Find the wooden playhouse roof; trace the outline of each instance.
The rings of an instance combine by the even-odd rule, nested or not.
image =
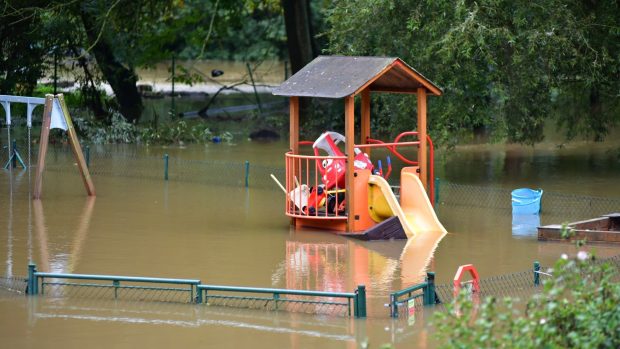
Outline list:
[[[442,90],[399,58],[387,57],[319,56],[272,91],[274,95],[287,96],[329,98],[342,98],[357,94],[367,87],[374,92],[411,93],[416,93],[418,88],[424,87],[432,94],[438,96],[442,94]]]

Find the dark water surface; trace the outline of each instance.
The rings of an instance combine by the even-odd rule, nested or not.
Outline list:
[[[28,172],[0,171],[0,275],[25,277],[29,259],[35,262],[41,271],[200,279],[204,283],[211,284],[352,292],[359,283],[368,288],[369,319],[357,320],[346,317],[145,302],[131,302],[39,297],[31,299],[8,292],[0,292],[0,336],[4,348],[146,347],[153,348],[185,347],[322,348],[356,348],[368,338],[372,348],[391,341],[398,347],[433,347],[432,334],[427,328],[430,312],[420,312],[411,326],[406,320],[390,321],[385,305],[391,292],[420,281],[420,273],[409,273],[401,263],[405,241],[362,242],[318,231],[293,231],[284,215],[283,195],[276,185],[246,189],[241,186],[210,185],[200,182],[201,172],[190,181],[172,181],[104,175],[93,175],[98,197],[88,199],[76,170],[45,172],[42,201],[30,205]],[[609,142],[604,144],[576,143],[559,148],[549,143],[534,148],[505,145],[462,146],[438,156],[437,176],[452,182],[509,189],[520,187],[544,188],[548,192],[620,198],[620,144]],[[535,259],[548,266],[563,252],[574,253],[576,249],[567,244],[538,242],[532,235],[514,235],[510,211],[477,207],[440,205],[437,214],[449,233],[440,243],[427,269],[436,272],[438,284],[450,282],[459,264],[473,263],[484,277],[531,269]],[[252,143],[238,139],[235,145],[139,148],[136,153],[158,157],[165,153],[188,160],[222,160],[241,163],[246,160],[263,166],[283,167],[286,143]],[[604,256],[620,254],[620,247],[597,245],[597,253]],[[541,224],[559,223],[564,217],[541,215]],[[223,170],[221,177],[231,176]]]

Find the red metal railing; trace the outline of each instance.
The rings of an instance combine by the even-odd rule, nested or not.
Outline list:
[[[347,219],[344,207],[344,189],[325,190],[319,169],[325,161],[347,160],[345,156],[322,156],[294,154],[288,151],[285,155],[286,161],[286,168],[285,189],[286,193],[285,208],[286,215],[291,217],[321,219]],[[408,159],[398,151],[396,147],[419,147],[420,141],[399,142],[405,136],[418,136],[418,132],[403,132],[396,137],[393,142],[387,143],[380,140],[367,138],[367,144],[355,145],[356,148],[385,148],[407,165],[418,166],[418,161]],[[427,136],[429,152],[429,171],[428,189],[431,205],[435,203],[434,176],[434,148],[431,138]],[[299,144],[303,146],[312,146],[314,142],[308,141],[300,141]]]
[[[386,148],[399,159],[408,165],[417,166],[419,165],[418,161],[408,159],[397,150],[397,147],[414,146],[419,147],[420,141],[400,142],[401,138],[408,136],[418,136],[419,133],[415,131],[410,131],[408,132],[404,132],[398,135],[392,143],[387,143],[380,140],[369,138],[366,140],[368,144],[356,145],[354,146],[358,148]],[[429,152],[429,159],[428,164],[429,168],[428,187],[429,197],[432,205],[434,206],[435,202],[434,169],[434,146],[431,138],[427,135],[427,140]]]

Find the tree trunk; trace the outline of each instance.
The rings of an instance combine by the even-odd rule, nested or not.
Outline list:
[[[285,26],[287,37],[287,44],[292,73],[294,74],[305,66],[317,56],[317,46],[314,37],[311,18],[310,0],[282,0],[282,5],[284,12]],[[300,122],[303,124],[309,116],[310,102],[310,98],[299,98],[299,104]]]
[[[589,105],[589,109],[590,117],[589,115],[591,129],[594,131],[594,140],[597,142],[603,141],[604,137],[607,132],[606,122],[603,117],[602,108],[602,104],[600,96],[600,92],[597,86],[593,86],[590,88]]]
[[[294,74],[316,57],[316,49],[313,43],[310,5],[309,0],[282,0],[282,5],[284,12],[285,25],[287,37],[287,44],[292,72]]]
[[[120,62],[116,58],[113,51],[113,46],[107,40],[105,34],[99,35],[101,29],[93,15],[86,12],[82,8],[81,13],[81,17],[89,42],[95,44],[92,49],[92,52],[96,58],[97,64],[104,77],[110,85],[115,95],[119,105],[120,113],[130,122],[136,122],[140,118],[143,108],[142,101],[136,85],[137,81],[137,77],[132,67],[126,67]]]

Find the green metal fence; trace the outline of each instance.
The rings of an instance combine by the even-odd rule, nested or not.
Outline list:
[[[330,314],[341,314],[358,317],[366,317],[365,288],[362,284],[354,293],[344,293],[298,290],[263,288],[239,287],[208,285],[199,285],[197,301],[210,305],[218,305],[247,308],[253,308],[273,310],[283,310],[296,312]]]
[[[390,294],[390,301],[389,305],[390,309],[390,316],[394,318],[399,317],[401,312],[405,312],[411,308],[429,305],[433,305],[439,303],[439,300],[436,294],[434,281],[435,277],[435,273],[429,272],[425,278],[425,282],[394,292]]]
[[[5,276],[0,278],[0,291],[4,295],[17,295],[26,293],[26,288],[28,280],[26,277],[14,276]]]
[[[202,284],[198,279],[185,279],[79,274],[54,273],[38,272],[35,265],[30,264],[28,272],[27,285],[23,289],[30,295],[42,295],[61,298],[115,299],[130,301],[140,301],[190,303],[218,306],[259,309],[275,311],[303,312],[308,313],[366,317],[366,299],[365,288],[362,284],[352,293],[265,288],[243,287]]]

